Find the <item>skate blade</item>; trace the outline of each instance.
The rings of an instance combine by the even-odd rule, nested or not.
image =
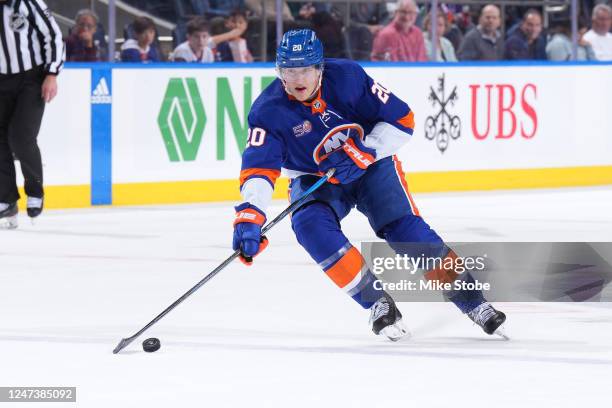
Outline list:
[[[0,220],[0,229],[7,230],[16,229],[18,226],[17,216],[16,215],[14,216],[8,217],[1,219]]]
[[[386,336],[390,340],[395,342],[403,338],[409,338],[410,334],[402,319],[398,319],[395,323],[384,328],[380,331],[380,335]]]
[[[510,338],[506,333],[506,331],[504,325],[501,325],[501,326],[497,328],[495,332],[493,334],[497,335],[498,336],[507,341],[511,339]]]

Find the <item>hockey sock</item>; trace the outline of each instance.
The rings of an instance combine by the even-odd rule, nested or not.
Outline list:
[[[425,279],[439,281],[443,283],[453,283],[458,280],[473,284],[474,279],[469,272],[457,273],[454,266],[457,254],[445,245],[443,241],[437,234],[421,217],[410,214],[395,221],[382,228],[377,234],[386,240],[396,253],[402,255],[432,257],[441,258],[442,267],[425,271]],[[467,313],[485,301],[481,290],[473,290],[459,289],[445,292],[445,297],[456,305],[463,313]]]
[[[462,270],[462,273],[456,272],[456,261],[458,257],[453,250],[448,249],[448,252],[441,262],[439,268],[433,269],[426,271],[424,275],[426,279],[443,283],[448,283],[455,284],[460,281],[470,284],[475,282],[473,277],[469,272]],[[444,292],[444,296],[458,307],[464,313],[468,313],[476,307],[485,302],[484,297],[481,290],[455,289]]]
[[[374,283],[377,279],[368,268],[360,252],[354,247],[350,243],[341,231],[340,226],[332,209],[324,203],[316,202],[303,207],[292,215],[292,226],[299,243],[305,248],[310,255],[319,265],[332,281],[363,307],[367,309],[383,296],[384,292],[374,287]]]

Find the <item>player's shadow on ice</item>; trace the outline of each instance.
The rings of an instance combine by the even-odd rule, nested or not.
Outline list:
[[[462,348],[459,352],[453,352],[447,345],[444,352],[425,350],[419,350],[418,345],[408,345],[409,341],[395,344],[371,344],[363,346],[303,346],[240,344],[236,343],[232,344],[207,342],[167,342],[167,348],[194,348],[209,352],[213,350],[257,352],[277,352],[346,355],[379,356],[398,358],[428,358],[432,359],[481,361],[485,360],[503,362],[520,362],[531,363],[535,362],[583,365],[603,365],[612,366],[612,360],[588,358],[538,355],[524,355],[524,349],[515,349],[502,354],[497,353],[469,352]],[[473,344],[477,343],[490,342],[509,344],[504,339],[463,338]],[[500,346],[497,351],[504,349]]]

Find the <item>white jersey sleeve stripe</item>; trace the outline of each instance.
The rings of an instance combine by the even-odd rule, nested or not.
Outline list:
[[[269,182],[262,178],[258,177],[254,177],[247,180],[242,186],[241,193],[243,200],[257,207],[261,210],[265,212],[272,199],[273,189]]]
[[[374,127],[370,133],[366,137],[364,141],[364,145],[375,150],[377,160],[391,156],[397,152],[400,148],[410,140],[411,136],[407,133],[400,130],[394,126],[385,122],[379,122]]]

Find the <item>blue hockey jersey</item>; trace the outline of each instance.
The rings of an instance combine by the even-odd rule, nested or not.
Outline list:
[[[319,172],[318,165],[327,155],[339,148],[348,137],[354,134],[359,135],[365,145],[376,150],[378,160],[393,154],[411,137],[414,126],[414,116],[408,105],[393,94],[386,88],[369,77],[360,65],[349,60],[325,59],[322,81],[315,99],[309,102],[300,102],[286,92],[281,81],[277,79],[264,90],[254,103],[248,117],[249,128],[246,148],[243,154],[240,178],[241,191],[244,199],[264,210],[271,198],[274,184],[282,168],[289,177],[296,177],[303,174],[315,174]]]

